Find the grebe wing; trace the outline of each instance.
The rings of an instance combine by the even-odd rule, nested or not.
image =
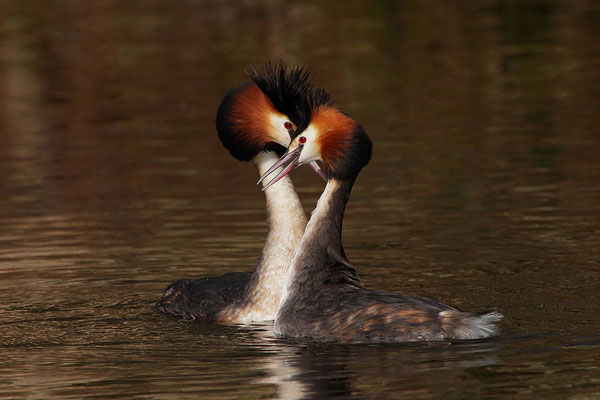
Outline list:
[[[396,293],[378,290],[365,290],[365,301],[370,302],[392,304],[401,304],[407,307],[417,307],[427,308],[438,311],[448,310],[459,311],[456,308],[432,299],[425,297],[400,293]]]
[[[497,333],[498,329],[494,324],[503,317],[498,312],[475,314],[462,312],[455,308],[428,298],[381,291],[374,291],[351,287],[329,286],[307,301],[302,301],[293,305],[296,311],[287,315],[281,321],[277,321],[276,332],[289,336],[310,338],[328,341],[357,342],[385,342],[434,341],[460,339],[476,339],[488,337]]]
[[[198,279],[185,279],[179,280],[169,285],[162,295],[160,300],[155,304],[154,308],[165,313],[190,319],[201,319],[210,320],[219,311],[239,298],[243,292],[252,274],[251,272],[234,272],[215,277],[210,277]]]

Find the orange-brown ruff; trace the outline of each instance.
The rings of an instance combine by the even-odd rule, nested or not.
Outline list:
[[[357,123],[352,119],[335,108],[331,107],[321,107],[313,113],[311,125],[322,134],[316,138],[322,153],[322,158],[325,165],[326,169],[331,169],[334,163],[339,161],[343,156],[349,144],[347,131],[348,133],[357,127]]]
[[[251,144],[255,147],[255,151],[266,148],[269,142],[273,141],[271,137],[271,129],[273,128],[271,120],[277,117],[284,119],[288,119],[281,113],[276,110],[273,104],[265,94],[255,85],[249,85],[239,91],[235,97],[231,102],[230,107],[227,111],[229,113],[228,117],[229,127],[238,143],[243,143],[244,146]]]
[[[275,165],[283,165],[288,162],[290,167],[273,179],[275,181],[296,166],[319,159],[324,162],[329,180],[306,227],[303,237],[297,249],[274,325],[275,333],[281,336],[312,339],[322,341],[361,342],[388,342],[462,340],[486,338],[496,334],[498,329],[495,323],[503,317],[497,312],[476,314],[463,312],[453,307],[431,299],[417,296],[366,289],[345,254],[341,239],[344,211],[357,175],[370,160],[372,144],[364,129],[331,103],[314,111],[312,120],[305,131],[291,141],[287,155]]]

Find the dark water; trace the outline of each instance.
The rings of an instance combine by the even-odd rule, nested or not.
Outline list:
[[[600,399],[600,3],[596,1],[529,1],[433,2],[308,2],[134,1],[1,1],[0,6],[0,392],[1,398],[413,398]],[[216,139],[214,113],[225,91],[243,80],[245,68],[280,59],[309,66],[317,84],[330,90],[339,104],[364,125],[374,141],[374,158],[357,181],[345,220],[344,240],[348,254],[369,287],[429,296],[471,311],[496,308],[505,315],[503,336],[493,341],[434,345],[338,346],[275,339],[269,326],[241,327],[183,322],[155,314],[149,306],[173,279],[252,269],[265,236],[264,203],[252,165],[233,160]],[[292,175],[309,211],[324,185],[308,170]]]

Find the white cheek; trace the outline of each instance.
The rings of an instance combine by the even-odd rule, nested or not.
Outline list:
[[[288,132],[283,125],[291,120],[282,114],[272,113],[269,119],[269,135],[271,135],[275,141],[285,147],[289,145],[290,141],[290,137]]]
[[[318,160],[321,158],[320,153],[320,149],[318,145],[316,140],[317,132],[314,126],[309,126],[300,136],[306,137],[306,141],[303,146],[303,149],[299,158],[300,164],[303,164]],[[299,138],[295,139],[298,140]]]

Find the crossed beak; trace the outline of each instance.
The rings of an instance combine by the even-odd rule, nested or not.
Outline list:
[[[263,187],[263,191],[277,182],[293,170],[303,164],[299,160],[304,145],[300,145],[292,151],[288,150],[285,154],[262,175],[257,183],[260,184],[264,179],[270,175],[280,167],[285,165],[285,167],[272,179],[265,185]],[[309,164],[315,173],[322,177],[327,182],[327,178],[316,161],[309,162]]]

